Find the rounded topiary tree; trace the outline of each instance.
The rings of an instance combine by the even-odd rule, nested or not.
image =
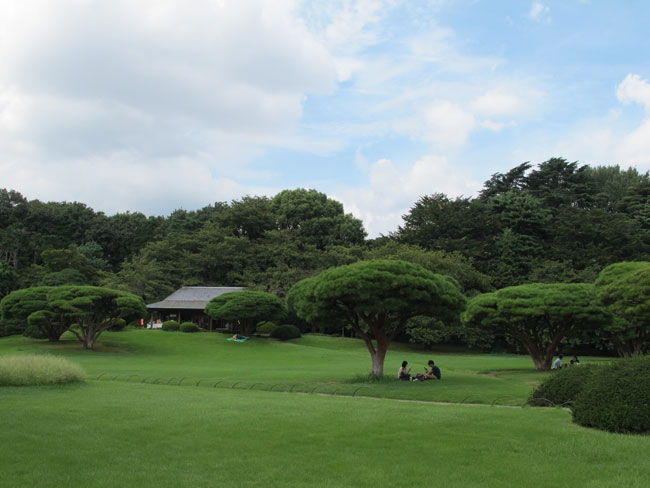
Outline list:
[[[67,329],[67,324],[57,320],[48,320],[29,324],[28,317],[35,312],[48,310],[47,294],[53,288],[48,286],[39,286],[14,291],[5,296],[0,303],[0,313],[5,335],[17,334],[22,333],[31,337],[40,338],[46,338],[52,342],[58,341],[60,337]]]
[[[270,337],[281,340],[287,340],[301,337],[300,330],[296,326],[288,324],[289,325],[281,325],[273,328],[273,329],[270,333]]]
[[[276,296],[270,293],[260,291],[244,290],[242,291],[225,293],[212,299],[205,307],[205,313],[215,319],[225,320],[231,322],[237,331],[245,335],[250,335],[255,332],[256,325],[263,320],[283,320],[286,315],[286,310],[281,300]]]
[[[169,320],[164,322],[163,323],[161,329],[165,331],[179,331],[180,329],[180,325],[177,321],[173,320]]]
[[[416,264],[398,260],[370,260],[328,269],[316,276],[302,281],[293,286],[287,296],[287,304],[300,317],[308,321],[340,320],[350,326],[364,341],[372,359],[371,375],[382,376],[385,356],[390,343],[405,327],[410,318],[421,315],[430,316],[449,321],[457,320],[465,305],[465,299],[457,282],[451,277],[434,273]]]
[[[601,328],[606,326],[612,318],[597,302],[593,285],[582,283],[568,284],[533,284],[514,286],[477,296],[470,300],[462,318],[465,325],[484,328],[507,335],[511,339],[518,342],[530,355],[537,370],[550,370],[553,356],[561,341],[587,328]]]
[[[191,322],[184,322],[180,324],[180,331],[183,332],[188,333],[199,332],[199,328],[195,323]]]
[[[581,392],[592,375],[596,374],[599,371],[600,365],[584,365],[567,367],[556,372],[552,372],[533,392],[528,400],[528,404],[535,406],[559,406],[573,403]]]
[[[605,329],[606,336],[614,345],[621,356],[629,357],[647,352],[650,348],[650,262],[623,262],[613,264],[602,270],[595,282],[596,288],[600,301],[616,318]]]

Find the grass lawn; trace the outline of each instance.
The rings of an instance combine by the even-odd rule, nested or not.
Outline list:
[[[219,486],[230,487],[270,486],[275,487],[404,487],[408,486],[493,487],[513,486],[646,487],[650,482],[650,466],[647,462],[650,437],[613,435],[572,425],[569,412],[563,410],[477,406],[436,405],[381,399],[327,397],[297,394],[89,381],[81,384],[53,387],[4,387],[0,397],[2,487],[52,486],[141,487]]]
[[[103,334],[96,351],[83,351],[77,341],[65,340],[57,345],[16,336],[0,339],[0,355],[46,353],[64,357],[82,365],[89,375],[103,378],[70,385],[0,388],[0,487],[50,486],[149,487],[207,486],[272,486],[379,487],[426,486],[465,487],[516,486],[645,487],[650,485],[650,468],[647,463],[650,437],[613,435],[573,425],[569,411],[558,409],[492,407],[484,405],[447,405],[395,401],[401,399],[456,402],[477,394],[471,401],[486,402],[505,396],[498,403],[523,403],[535,383],[547,373],[536,373],[528,356],[425,353],[401,344],[392,347],[386,361],[386,373],[393,375],[404,358],[417,370],[432,356],[443,371],[443,381],[411,384],[394,380],[369,385],[351,380],[368,372],[371,358],[360,341],[311,335],[286,343],[256,338],[242,344],[227,342],[225,335],[168,333],[160,331],[132,330]],[[319,392],[349,393],[360,386],[370,386],[381,398],[328,396],[262,391],[281,383]],[[195,386],[169,386],[141,383],[146,379],[188,378],[185,385],[193,385],[201,378],[224,379],[223,388],[212,388],[208,381]]]
[[[386,376],[394,377],[403,359],[409,361],[413,373],[422,371],[428,359],[433,358],[442,370],[442,382],[410,383],[394,381],[370,384],[353,381],[367,374],[371,365],[369,353],[360,340],[311,335],[285,343],[256,337],[244,343],[228,342],[223,334],[191,334],[146,330],[128,330],[123,332],[103,334],[95,351],[83,351],[78,341],[68,337],[59,344],[33,340],[19,336],[0,339],[0,354],[29,353],[47,353],[64,356],[82,365],[90,376],[106,373],[103,378],[112,378],[116,375],[136,381],[142,380],[168,382],[210,380],[224,380],[221,387],[240,382],[236,387],[263,389],[290,389],[326,392],[351,393],[359,386],[366,385],[358,394],[429,401],[460,402],[514,404],[523,404],[533,386],[548,374],[536,372],[529,356],[423,352],[406,345],[394,344],[389,350],[385,364]]]

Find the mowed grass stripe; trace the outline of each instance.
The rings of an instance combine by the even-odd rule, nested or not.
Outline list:
[[[427,405],[380,400],[185,388],[113,382],[88,382],[79,386],[3,388],[0,403],[2,486],[165,486],[368,486],[439,486],[454,487],[517,486],[646,487],[650,481],[650,468],[646,463],[650,437],[623,436],[585,429],[571,423],[569,412],[556,409],[506,409]]]

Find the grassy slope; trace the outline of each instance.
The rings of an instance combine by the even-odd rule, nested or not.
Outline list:
[[[0,400],[2,486],[81,486],[114,487],[141,486],[169,487],[186,486],[264,487],[339,486],[377,487],[412,486],[481,487],[519,486],[644,487],[650,483],[650,468],[647,462],[650,437],[613,435],[572,425],[569,412],[555,409],[520,409],[479,406],[442,406],[369,399],[325,397],[304,395],[89,381],[85,384],[54,387],[3,388]]]
[[[240,381],[250,385],[256,382],[264,382],[269,386],[278,383],[339,384],[352,391],[351,378],[364,375],[370,369],[370,357],[362,342],[358,340],[309,335],[287,343],[255,338],[243,344],[228,342],[222,334],[188,334],[146,330],[132,330],[123,332],[104,334],[96,351],[83,351],[77,341],[70,339],[57,344],[33,340],[18,336],[0,339],[0,354],[45,352],[64,356],[82,365],[88,374],[136,375],[166,379],[186,377]],[[411,383],[393,381],[371,385],[380,395],[395,398],[460,402],[472,395],[471,402],[490,402],[498,398],[500,403],[522,403],[531,391],[532,385],[544,377],[544,373],[535,372],[528,356],[505,355],[426,353],[401,345],[394,345],[389,351],[385,365],[386,375],[394,376],[403,359],[409,360],[413,373],[421,371],[429,358],[433,356],[443,373],[443,382]]]

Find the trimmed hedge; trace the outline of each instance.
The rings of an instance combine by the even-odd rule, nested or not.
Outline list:
[[[270,337],[281,340],[287,340],[301,337],[300,330],[296,326],[292,325],[280,325],[273,329],[270,334]]]
[[[557,371],[550,372],[548,377],[534,390],[528,400],[528,404],[535,406],[559,406],[573,403],[577,398],[590,378],[599,367],[598,365],[581,365],[579,366],[570,366]]]
[[[180,329],[180,325],[177,321],[173,320],[168,320],[170,321],[165,321],[162,325],[162,330],[167,331],[179,331]]]
[[[650,357],[642,357],[616,361],[604,367],[598,368],[598,374],[591,375],[572,407],[574,421],[582,425],[619,433],[650,433]]]
[[[185,322],[181,324],[180,323],[180,328],[181,332],[191,333],[193,332],[197,332],[200,330],[198,326],[192,322]]]
[[[256,333],[265,335],[267,334],[271,334],[274,329],[276,329],[277,326],[272,322],[265,321],[260,324],[256,329]]]

